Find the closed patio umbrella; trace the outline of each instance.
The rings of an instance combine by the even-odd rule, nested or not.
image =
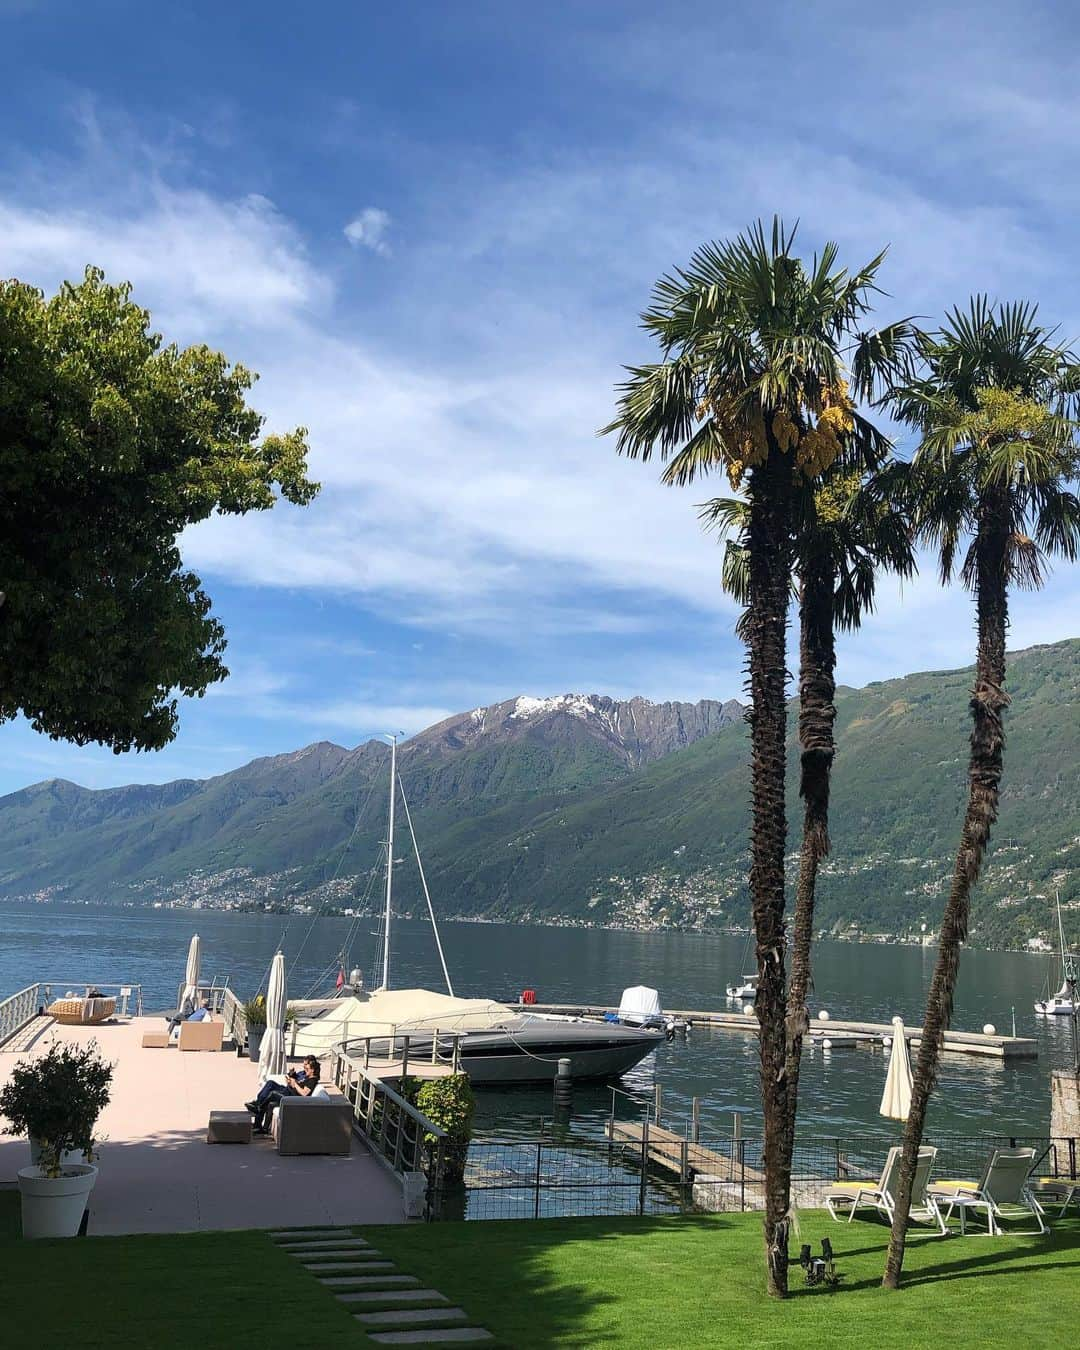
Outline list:
[[[185,986],[181,1005],[190,1000],[193,1006],[196,999],[199,975],[201,947],[199,935],[195,933],[190,942],[185,973]]]
[[[279,951],[273,957],[266,1000],[266,1028],[260,1048],[258,1079],[261,1085],[272,1075],[283,1073],[285,1065],[285,1034],[286,994],[285,961],[283,953]]]
[[[882,1116],[899,1120],[906,1120],[911,1108],[912,1076],[903,1024],[901,1017],[893,1017],[893,1036],[887,1074],[879,1112]]]

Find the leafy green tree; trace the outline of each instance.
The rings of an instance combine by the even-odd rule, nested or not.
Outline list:
[[[888,360],[896,334],[857,335],[855,323],[867,311],[880,256],[853,275],[836,266],[837,247],[830,242],[808,267],[793,252],[794,236],[776,219],[769,237],[760,223],[729,242],[705,244],[685,268],[659,280],[641,324],[662,349],[660,362],[630,368],[620,391],[617,418],[603,431],[616,433],[618,452],[646,461],[655,451],[667,462],[664,482],[681,485],[721,467],[735,488],[744,484],[748,503],[746,639],[749,651],[752,799],[750,892],[758,968],[757,1012],[764,1120],[765,1240],[768,1291],[782,1297],[787,1291],[790,1182],[793,1142],[786,1061],[785,850],[786,623],[792,568],[792,537],[798,485],[816,479],[840,455],[843,443],[881,443],[880,434],[857,412],[853,400]],[[849,372],[845,352],[855,351]]]
[[[960,581],[974,595],[977,624],[976,671],[970,706],[972,716],[967,805],[949,893],[945,907],[916,1066],[884,1286],[896,1289],[901,1275],[913,1177],[929,1100],[935,1083],[943,1035],[950,1023],[961,948],[967,936],[971,896],[987,852],[998,809],[1005,740],[1004,714],[1009,702],[1005,687],[1009,590],[1041,586],[1047,556],[1056,554],[1075,561],[1080,543],[1080,501],[1070,487],[1078,472],[1075,411],[1080,382],[1080,364],[1037,320],[1036,306],[1021,303],[993,306],[976,296],[966,311],[952,310],[940,331],[920,336],[918,375],[894,391],[897,416],[921,438],[910,467],[895,476],[906,488],[918,534],[937,548],[943,584],[950,582],[963,548]]]
[[[226,637],[197,576],[183,566],[176,538],[184,528],[217,512],[236,515],[272,507],[279,498],[306,505],[319,488],[307,478],[305,431],[262,437],[263,419],[245,400],[255,376],[206,346],[166,346],[150,328],[150,315],[130,299],[130,285],[109,285],[100,271],[89,267],[81,284],[65,283],[51,299],[20,281],[0,282],[0,724],[22,712],[40,732],[79,743],[100,742],[120,751],[160,748],[174,738],[177,722],[176,691],[195,697],[228,674],[221,660]]]
[[[883,500],[872,477],[842,455],[816,482],[803,485],[795,509],[793,567],[800,626],[799,706],[800,792],[804,808],[787,999],[786,1073],[788,1085],[787,1105],[793,1135],[803,1039],[809,1024],[808,997],[812,982],[811,950],[818,872],[829,851],[829,797],[834,756],[836,632],[858,629],[865,614],[873,611],[878,572],[887,569],[907,578],[915,570],[911,526],[905,514]],[[737,537],[727,539],[722,576],[725,589],[744,607],[748,602],[747,504],[739,499],[716,499],[703,505],[701,517],[707,525]],[[896,337],[893,366],[903,359],[903,343]]]

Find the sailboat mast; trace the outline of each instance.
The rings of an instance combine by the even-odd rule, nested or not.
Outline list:
[[[389,989],[392,894],[392,883],[396,782],[397,777],[396,764],[396,751],[397,737],[391,734],[391,758],[387,847],[387,862],[383,946],[382,989]]]

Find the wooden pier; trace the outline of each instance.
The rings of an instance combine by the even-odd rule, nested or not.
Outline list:
[[[1038,1045],[1035,1039],[950,1030],[945,1033],[944,1048],[945,1052],[990,1058],[1005,1063],[1038,1058]],[[891,1024],[878,1024],[851,1020],[810,1018],[810,1035],[816,1045],[825,1037],[849,1045],[880,1046],[886,1037],[891,1038],[894,1030]],[[704,1026],[756,1034],[758,1025],[754,1014],[740,1011],[718,1011],[665,1009],[667,1015],[683,1019],[692,1026]],[[601,1019],[612,1009],[594,1005],[532,1004],[532,1011]],[[922,1028],[905,1027],[905,1037],[911,1047],[918,1047]]]
[[[712,1181],[743,1181],[754,1183],[763,1181],[763,1174],[752,1168],[741,1165],[731,1157],[696,1143],[661,1125],[608,1120],[607,1133],[611,1142],[623,1144],[639,1159],[645,1144],[646,1127],[648,1163],[679,1175],[681,1181],[692,1181],[697,1177],[706,1177]]]

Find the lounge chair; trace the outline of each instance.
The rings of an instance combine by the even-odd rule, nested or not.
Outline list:
[[[62,1025],[97,1025],[107,1020],[115,1013],[116,999],[99,996],[76,997],[72,996],[55,1000],[46,1009],[46,1013]]]
[[[826,1194],[825,1205],[834,1220],[840,1221],[842,1208],[847,1207],[847,1222],[851,1222],[859,1207],[869,1208],[881,1213],[891,1225],[895,1210],[895,1194],[900,1172],[902,1149],[897,1146],[890,1148],[880,1177],[876,1182],[871,1179],[834,1183]],[[947,1230],[935,1201],[928,1191],[928,1182],[938,1149],[928,1146],[920,1148],[913,1184],[909,1215],[912,1220],[933,1223],[943,1236]]]
[[[1080,1178],[1056,1177],[1029,1178],[1028,1185],[1030,1191],[1044,1211],[1049,1204],[1060,1206],[1057,1218],[1065,1217],[1070,1205],[1075,1204],[1080,1210]]]
[[[979,1181],[945,1180],[935,1183],[930,1192],[948,1221],[955,1209],[959,1214],[961,1233],[966,1234],[966,1214],[968,1210],[985,1212],[988,1225],[985,1236],[999,1236],[1005,1232],[1004,1223],[1008,1221],[1023,1221],[1030,1217],[1035,1219],[1038,1228],[1008,1229],[1011,1235],[1046,1235],[1049,1230],[1043,1219],[1043,1209],[1029,1187],[1029,1176],[1036,1156],[1033,1148],[994,1150]]]

